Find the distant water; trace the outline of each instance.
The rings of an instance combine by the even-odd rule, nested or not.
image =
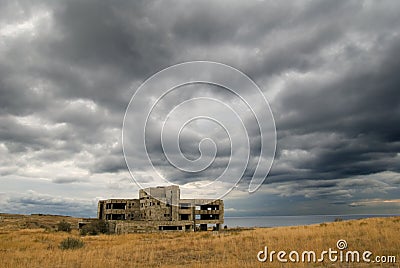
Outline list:
[[[357,219],[376,217],[385,217],[400,216],[399,214],[395,215],[384,215],[373,214],[369,215],[317,215],[295,216],[267,216],[245,217],[225,217],[223,225],[227,225],[229,227],[267,227],[290,226],[294,226],[316,224],[326,222],[332,222],[336,220],[334,219],[340,218],[344,220]]]

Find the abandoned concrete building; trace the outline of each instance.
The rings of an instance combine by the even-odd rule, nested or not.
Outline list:
[[[206,230],[211,228],[214,230],[219,230],[224,221],[224,207],[223,200],[201,199],[180,199],[180,190],[178,186],[158,186],[139,190],[139,199],[116,199],[100,200],[98,204],[98,219],[106,220],[109,224],[111,231],[118,233],[145,232],[173,230],[187,231]]]

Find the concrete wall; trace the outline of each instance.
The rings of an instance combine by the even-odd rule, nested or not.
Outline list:
[[[115,232],[147,231],[157,231],[170,230],[176,227],[185,230],[195,230],[197,225],[202,230],[207,229],[207,224],[213,224],[218,229],[224,221],[224,207],[223,200],[197,199],[180,199],[180,191],[178,186],[169,186],[165,187],[155,187],[139,190],[139,199],[112,199],[99,201],[98,208],[98,218],[105,220],[112,221],[111,229],[115,227]],[[161,226],[165,226],[164,230]]]
[[[145,232],[155,232],[175,230],[176,231],[194,231],[194,225],[192,221],[120,221],[114,223],[115,233],[120,234],[124,233]]]
[[[99,219],[108,220],[141,220],[140,208],[140,204],[138,199],[109,199],[107,200],[100,200],[98,204],[98,210],[97,215]]]

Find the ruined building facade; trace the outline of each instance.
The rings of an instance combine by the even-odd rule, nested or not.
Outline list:
[[[215,230],[219,230],[224,221],[224,207],[223,200],[199,199],[180,199],[180,190],[178,186],[161,186],[139,190],[139,199],[116,199],[100,200],[98,204],[98,219],[106,220],[112,230],[117,233],[143,232],[150,231],[179,230],[185,231],[206,230],[211,227]]]

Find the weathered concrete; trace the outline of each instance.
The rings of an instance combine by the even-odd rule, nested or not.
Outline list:
[[[224,209],[223,200],[201,199],[180,199],[180,190],[178,186],[166,186],[162,187],[157,187],[147,188],[139,191],[139,199],[116,199],[100,200],[98,204],[98,219],[109,221],[109,226],[114,230],[109,230],[118,233],[143,232],[150,232],[172,230],[186,231],[207,230],[207,224],[214,225],[213,229],[218,230],[224,221]]]

